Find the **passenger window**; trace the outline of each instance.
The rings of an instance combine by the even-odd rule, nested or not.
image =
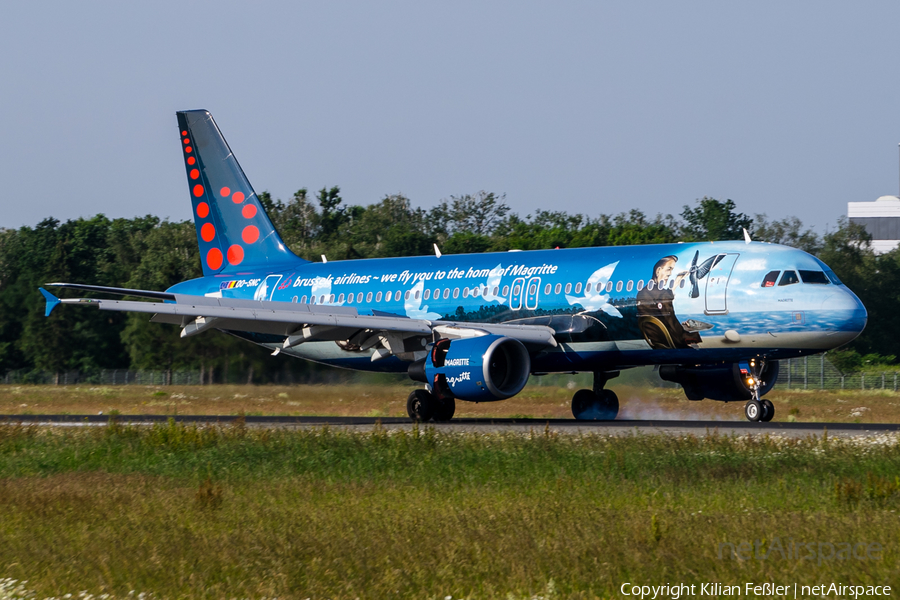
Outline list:
[[[768,272],[762,282],[761,287],[766,288],[770,287],[774,287],[780,271],[778,270]]]
[[[621,280],[616,282],[616,292],[621,292],[623,287],[623,283]]]
[[[780,286],[784,286],[798,283],[799,279],[795,271],[790,270],[784,272],[778,285]]]
[[[683,277],[680,281],[679,286],[679,287],[683,289],[685,287],[686,281]]]
[[[445,288],[443,293],[443,297],[444,299],[448,299],[450,294],[450,288]]]
[[[644,283],[643,280],[639,280],[637,284],[637,291],[641,291],[644,287]]]
[[[612,291],[613,283],[610,281],[608,281],[606,285],[606,292],[610,292]]]
[[[828,284],[829,280],[825,273],[821,271],[805,270],[800,270],[799,273],[803,283],[808,284]]]
[[[477,286],[473,288],[472,293],[473,297],[478,297],[480,294],[481,290],[480,286]]]
[[[317,302],[317,300],[315,296],[312,296],[311,299],[311,304],[315,305]]]
[[[428,300],[430,298],[430,294],[431,290],[429,289],[425,289],[424,291],[423,298],[424,300]]]
[[[537,285],[533,284],[529,287],[529,295],[535,295],[537,290],[536,286]]]
[[[358,303],[362,303],[363,298],[363,294],[364,293],[360,292],[357,294],[356,301]],[[369,293],[369,299],[371,299],[371,293]]]
[[[345,294],[343,293],[341,293],[338,300],[339,303],[343,303],[345,298]]]
[[[626,285],[626,290],[627,292],[631,292],[633,289],[633,281],[631,280],[629,280]]]
[[[544,292],[545,295],[549,295],[551,293],[552,287],[550,283],[546,284]]]
[[[581,293],[582,284],[579,282],[578,282],[575,287],[575,293],[577,294]]]
[[[335,296],[334,294],[330,294],[328,302],[333,304],[335,300]]]
[[[459,297],[459,288],[454,288],[453,293],[453,298],[455,299]]]
[[[560,283],[557,283],[555,287],[555,293],[558,294],[561,292],[562,287]]]
[[[469,294],[469,289],[466,287],[467,288],[463,288],[463,298],[467,298]]]
[[[509,292],[509,287],[508,285],[504,285],[503,288],[503,294],[501,295],[506,296]]]
[[[379,291],[376,296],[376,302],[381,302],[382,300],[383,293],[380,291]]]
[[[566,294],[570,294],[572,288],[572,284],[571,283],[567,283],[565,286],[565,292]]]
[[[586,284],[585,290],[586,294],[591,292],[592,286],[592,285],[590,282]]]
[[[369,303],[372,301],[372,296],[373,296],[372,292],[368,292],[366,295],[366,302]],[[379,301],[380,299],[380,291],[379,293]]]
[[[520,294],[521,290],[520,286],[518,285],[517,284],[514,288],[513,293],[514,296],[518,296]]]
[[[303,295],[300,301],[300,302],[306,304],[308,299],[307,295]]]
[[[499,289],[500,288],[495,286],[493,292],[493,296],[498,296]]]
[[[653,280],[649,280],[647,284],[647,289],[652,291],[654,289],[655,285],[655,281]]]
[[[405,293],[404,299],[407,300],[409,300],[410,296],[410,292],[408,289]]]

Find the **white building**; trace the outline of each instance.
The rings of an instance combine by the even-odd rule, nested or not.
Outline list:
[[[862,225],[872,237],[872,249],[877,253],[884,253],[894,249],[900,244],[900,197],[894,196],[883,196],[872,202],[848,202],[848,215],[850,222]]]

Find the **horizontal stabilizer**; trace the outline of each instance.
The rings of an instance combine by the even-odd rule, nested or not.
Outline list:
[[[154,291],[93,285],[81,284],[59,283],[47,283],[45,285],[77,290],[107,293],[115,295],[141,297],[151,299],[168,300],[175,301],[175,295],[171,293]]]

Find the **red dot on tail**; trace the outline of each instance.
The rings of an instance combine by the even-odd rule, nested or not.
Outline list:
[[[187,145],[188,144],[190,144],[190,142],[189,138],[184,138],[183,143]]]
[[[241,263],[244,257],[244,252],[243,248],[239,245],[236,244],[229,247],[227,251],[227,259],[230,264],[235,265]]]
[[[257,214],[257,209],[255,205],[251,204],[248,204],[243,207],[242,212],[243,217],[249,219],[253,218]]]
[[[232,197],[233,202],[236,203],[240,203],[244,201],[245,197],[245,195],[241,192],[235,192],[233,196]]]
[[[230,188],[226,187],[222,187],[220,191],[220,195],[223,197],[228,197],[230,194]]]
[[[190,171],[190,178],[195,180],[198,179],[199,175],[199,170],[195,168]]]
[[[187,136],[187,131],[185,130],[184,129],[181,133],[182,136]]]
[[[202,197],[204,193],[204,189],[202,185],[198,184],[193,187],[193,194],[197,197]]]
[[[213,270],[218,270],[222,265],[223,259],[222,252],[217,248],[211,248],[208,253],[206,259],[208,267]]]
[[[259,236],[259,231],[257,227],[252,225],[249,225],[243,229],[242,234],[242,238],[244,242],[248,244],[252,244],[258,240]]]
[[[215,236],[215,228],[212,223],[206,222],[201,228],[201,237],[205,242],[209,242],[213,240]]]
[[[192,148],[191,146],[187,146],[185,149],[185,152],[188,153],[188,154],[192,152]]]
[[[188,157],[187,162],[188,165],[194,165],[196,161],[196,160],[193,156],[189,156],[191,157]]]
[[[209,214],[209,205],[205,202],[200,202],[197,206],[197,210],[196,210],[198,217],[202,218],[206,218]]]

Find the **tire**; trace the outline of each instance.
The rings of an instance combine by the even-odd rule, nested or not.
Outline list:
[[[759,422],[764,413],[764,410],[761,403],[755,400],[749,400],[745,405],[745,415],[748,420],[752,422]]]
[[[774,416],[775,412],[775,408],[773,404],[770,400],[764,399],[760,401],[764,409],[764,413],[760,420],[760,421],[765,422],[771,421]]]
[[[422,389],[417,389],[409,394],[407,402],[407,409],[409,417],[414,421],[421,422],[426,422],[431,419],[435,409],[436,404],[436,400],[432,394],[426,390]]]
[[[591,390],[583,389],[578,391],[573,395],[571,407],[573,415],[576,420],[596,420],[596,412],[592,409],[599,404],[599,399],[595,393]]]
[[[451,397],[443,399],[434,398],[434,409],[432,417],[435,422],[447,422],[451,420],[455,412],[455,399]]]
[[[619,411],[619,401],[617,395],[611,390],[602,390],[599,396],[601,411],[604,420],[615,420],[616,417]]]

